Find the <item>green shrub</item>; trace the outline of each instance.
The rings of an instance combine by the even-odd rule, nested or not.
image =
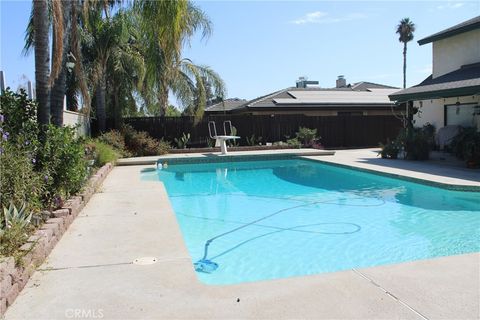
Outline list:
[[[246,137],[246,141],[248,146],[255,146],[259,144],[262,140],[262,137],[258,137],[258,139],[255,134],[253,134],[249,137]]]
[[[120,158],[120,154],[111,146],[107,144],[97,140],[94,140],[93,143],[95,146],[95,165],[100,167],[110,162],[114,163]]]
[[[392,141],[388,139],[387,140],[386,144],[380,144],[381,149],[383,149],[378,153],[380,154],[382,158],[391,159],[396,159],[398,158],[398,154],[401,150],[401,146],[396,139]]]
[[[296,132],[296,136],[299,141],[305,146],[310,146],[317,137],[317,129],[311,129],[304,127],[300,127],[298,132]]]
[[[413,128],[413,127],[402,130],[397,138],[397,142],[399,146],[403,148],[406,154],[406,159],[411,160],[428,160],[430,151],[431,151],[434,132],[434,128],[430,125],[427,125],[421,128]]]
[[[287,139],[287,141],[286,142],[289,147],[296,148],[301,148],[302,144],[300,140],[297,138],[290,138],[292,139]]]
[[[24,90],[21,90],[20,93],[15,93],[7,89],[0,97],[0,134],[7,134],[10,142],[24,146],[24,147],[33,151],[37,145],[38,139],[38,126],[36,118],[36,103],[28,99]]]
[[[166,154],[170,148],[169,143],[162,140],[160,141],[149,136],[148,133],[142,131],[138,132],[128,125],[125,125],[122,130],[125,140],[126,148],[135,156],[146,156],[159,155]]]
[[[125,143],[125,138],[123,134],[119,131],[115,130],[111,130],[111,131],[106,132],[99,136],[98,139],[99,141],[111,146],[112,147],[119,152],[121,156],[127,157],[131,156],[130,152],[128,151],[127,151]]]
[[[87,175],[87,167],[84,155],[84,146],[82,141],[75,137],[75,129],[68,127],[56,127],[50,124],[45,131],[45,142],[39,147],[38,160],[39,164],[46,188],[44,196],[47,203],[51,203],[56,197],[67,197],[79,191],[82,187]]]
[[[12,201],[16,203],[28,202],[28,209],[41,209],[41,196],[44,190],[43,181],[38,172],[35,171],[35,164],[36,160],[29,150],[25,150],[21,145],[11,143],[10,141],[3,141],[0,145],[0,206],[6,206]]]
[[[454,137],[450,146],[455,155],[460,159],[477,163],[480,163],[480,132],[477,132],[476,127],[469,127],[463,129],[458,135]]]

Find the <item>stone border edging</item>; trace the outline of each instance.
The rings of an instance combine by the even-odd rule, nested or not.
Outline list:
[[[22,266],[15,266],[15,258],[9,257],[0,262],[0,317],[4,315],[7,309],[14,301],[24,287],[35,270],[37,266],[41,265],[48,256],[70,225],[103,182],[106,177],[113,168],[113,163],[107,163],[98,170],[95,174],[91,176],[83,190],[79,195],[72,197],[66,201],[61,208],[53,211],[52,214],[53,218],[48,219],[34,234],[30,236],[25,244],[19,248],[26,253],[22,258]]]

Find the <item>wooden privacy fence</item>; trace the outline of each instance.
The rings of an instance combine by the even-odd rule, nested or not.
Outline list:
[[[262,143],[268,142],[283,141],[294,136],[300,127],[316,128],[322,144],[327,148],[346,147],[365,147],[378,146],[379,143],[396,137],[401,127],[401,122],[393,116],[315,116],[293,115],[211,115],[205,117],[195,125],[193,117],[147,117],[125,118],[124,123],[130,125],[138,131],[145,131],[155,138],[171,141],[185,133],[191,133],[191,146],[198,147],[205,146],[208,135],[208,121],[215,121],[217,128],[218,134],[223,134],[223,121],[230,120],[237,131],[237,135],[241,136],[240,145],[247,145],[246,138],[251,136],[262,137]]]

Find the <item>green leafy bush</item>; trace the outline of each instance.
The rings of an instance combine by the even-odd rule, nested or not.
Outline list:
[[[397,139],[397,144],[404,149],[406,155],[406,159],[411,160],[429,160],[429,154],[431,150],[433,142],[434,128],[430,125],[428,125],[420,128],[407,128],[401,131]]]
[[[87,167],[84,155],[84,146],[82,141],[75,137],[75,129],[68,127],[56,127],[50,124],[45,131],[45,140],[39,149],[38,155],[37,159],[43,176],[45,188],[45,200],[50,203],[56,197],[67,197],[81,190],[81,188],[87,176]]]
[[[262,137],[256,137],[255,133],[254,135],[253,133],[250,137],[246,137],[246,141],[248,146],[254,146],[258,145],[262,140]]]
[[[113,147],[107,144],[97,140],[94,140],[93,143],[95,147],[95,165],[99,167],[105,165],[105,164],[110,162],[114,163],[119,159],[120,155]]]
[[[0,97],[0,119],[1,127],[0,132],[2,135],[7,134],[9,142],[21,145],[25,148],[32,150],[37,147],[38,141],[38,126],[36,118],[36,105],[33,101],[29,100],[24,90],[21,90],[20,93],[15,93],[7,89]]]
[[[0,206],[6,206],[12,201],[17,203],[27,202],[29,209],[40,209],[42,205],[41,202],[41,196],[44,191],[43,181],[40,177],[39,173],[35,171],[35,166],[36,160],[29,150],[25,150],[21,145],[11,143],[10,141],[3,141],[0,145],[1,150],[0,155]]]
[[[397,140],[390,140],[388,138],[386,144],[380,144],[381,149],[383,149],[378,153],[380,154],[382,158],[391,159],[397,159],[398,157],[398,153],[399,153],[401,149],[401,145],[399,144]]]
[[[0,206],[6,206],[12,201],[19,203],[27,202],[29,209],[39,209],[41,206],[41,195],[43,191],[43,184],[36,169],[36,154],[39,144],[37,137],[38,135],[38,129],[35,113],[36,105],[32,101],[28,100],[24,90],[17,94],[7,89],[0,97]]]
[[[287,145],[293,148],[301,148],[302,144],[300,140],[299,139],[295,137],[296,138],[287,139],[286,144],[287,142]]]
[[[111,146],[112,147],[117,151],[119,152],[121,156],[127,157],[131,156],[131,153],[126,149],[125,138],[123,134],[119,131],[115,130],[111,130],[111,131],[106,132],[99,136],[98,139],[99,141]]]
[[[314,140],[318,138],[317,135],[317,129],[311,129],[304,127],[300,127],[298,132],[296,134],[297,139],[305,146],[310,146],[314,141]]]
[[[457,136],[452,139],[451,148],[455,155],[460,159],[478,164],[480,163],[480,132],[477,132],[476,128],[472,127],[468,127],[463,129]]]
[[[160,141],[149,136],[148,133],[142,131],[138,132],[128,125],[125,125],[122,130],[125,140],[126,148],[135,156],[146,156],[159,155],[166,154],[170,148],[169,143],[162,140]]]

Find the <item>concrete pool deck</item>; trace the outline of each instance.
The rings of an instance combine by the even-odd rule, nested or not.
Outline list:
[[[478,319],[480,314],[480,253],[475,253],[355,270],[226,286],[208,286],[198,281],[164,187],[160,182],[140,181],[140,171],[151,166],[115,167],[105,181],[101,191],[95,194],[55,247],[45,263],[38,269],[5,315],[5,319],[72,319],[77,314],[87,318],[125,319],[239,319],[244,318],[279,319],[303,318],[368,319]],[[156,257],[158,262],[151,265],[136,265],[131,262],[138,257]]]
[[[450,158],[448,154],[436,153],[432,159],[428,161],[415,161],[383,159],[378,156],[379,148],[371,148],[369,149],[362,149],[342,150],[336,151],[334,155],[327,157],[306,156],[306,158],[338,165],[386,174],[393,176],[400,177],[409,178],[413,180],[422,180],[428,183],[441,185],[455,189],[455,186],[462,187],[480,192],[480,169],[468,169],[463,162]]]

